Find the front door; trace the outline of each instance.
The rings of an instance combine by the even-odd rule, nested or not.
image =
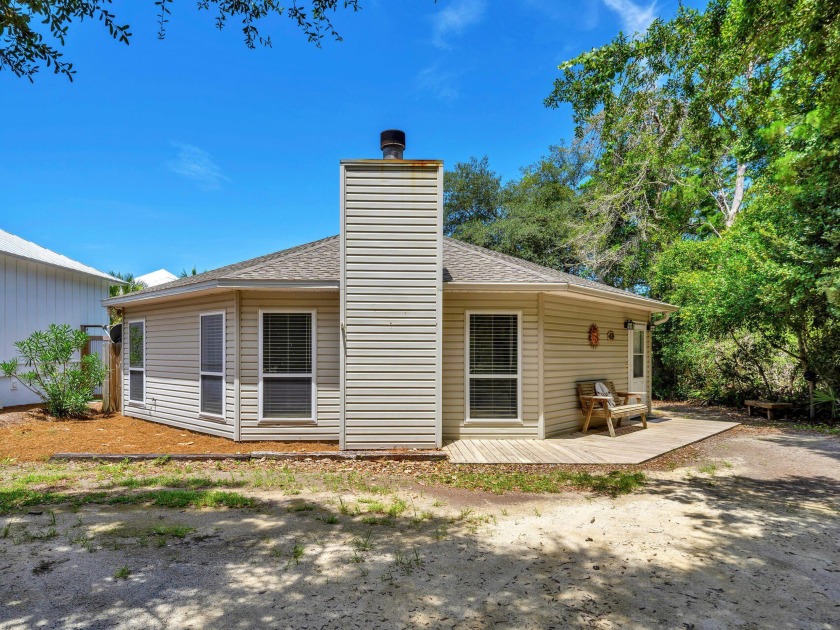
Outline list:
[[[634,329],[629,331],[629,370],[628,389],[632,392],[648,392],[647,373],[647,335],[646,324],[637,322]],[[642,402],[647,403],[647,394],[642,397]]]

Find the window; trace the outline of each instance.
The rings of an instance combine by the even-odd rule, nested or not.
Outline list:
[[[643,378],[645,374],[645,329],[631,331],[633,338],[633,357],[633,378]]]
[[[225,393],[224,381],[225,363],[225,316],[223,312],[200,314],[200,413],[209,415],[223,417]]]
[[[501,313],[467,313],[467,334],[468,340],[467,363],[468,382],[467,387],[467,420],[520,420],[520,343],[519,314]]]
[[[262,420],[299,420],[314,421],[315,379],[315,327],[315,312],[262,312],[260,326],[260,411]]]
[[[129,377],[128,398],[130,402],[142,404],[145,402],[145,320],[128,322],[128,330],[129,336],[128,343],[129,355],[128,359]]]

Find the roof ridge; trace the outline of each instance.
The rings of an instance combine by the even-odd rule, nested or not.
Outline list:
[[[334,235],[306,243],[259,258],[266,258],[258,263],[236,270],[235,276],[247,273],[260,267],[267,264],[273,263],[282,258],[287,259],[292,258],[319,248],[325,246],[333,240],[339,238],[340,235]]]

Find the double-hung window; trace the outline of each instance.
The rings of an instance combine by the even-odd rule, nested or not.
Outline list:
[[[128,322],[128,358],[129,376],[128,399],[130,403],[145,404],[145,320],[137,320]]]
[[[225,387],[225,316],[223,312],[200,314],[200,410],[201,414],[224,418]]]
[[[467,313],[467,400],[467,421],[521,421],[520,383],[521,365],[520,313]]]
[[[315,386],[316,363],[315,348],[316,315],[314,311],[302,312],[260,312],[260,419],[264,421],[307,421],[312,422],[316,421]]]

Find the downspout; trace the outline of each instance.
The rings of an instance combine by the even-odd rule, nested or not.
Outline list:
[[[544,349],[544,324],[545,316],[544,293],[538,293],[538,407],[539,411],[538,424],[538,439],[545,439],[545,372]]]
[[[241,381],[240,377],[241,369],[241,291],[235,289],[234,294],[234,314],[235,318],[234,335],[234,353],[235,357],[234,366],[234,439],[237,443],[241,441]]]
[[[651,322],[650,325],[651,330],[665,323],[669,320],[671,316],[671,312],[666,312],[661,320],[659,320],[655,322]]]

